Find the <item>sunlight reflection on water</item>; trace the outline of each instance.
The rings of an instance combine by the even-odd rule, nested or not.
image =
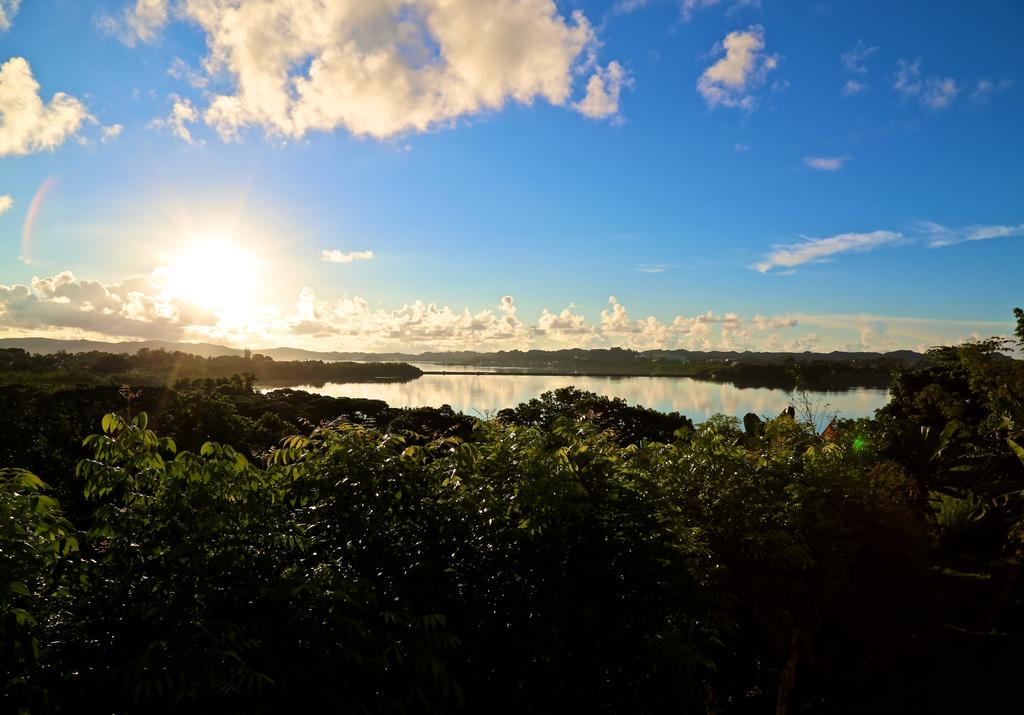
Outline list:
[[[791,404],[791,394],[783,390],[762,388],[738,388],[733,385],[699,381],[688,378],[651,377],[596,377],[499,374],[483,375],[437,375],[429,374],[405,383],[328,383],[321,387],[300,385],[293,388],[335,397],[351,397],[379,399],[394,407],[409,407],[450,405],[455,410],[479,416],[517,405],[545,392],[572,385],[580,389],[611,397],[623,398],[631,404],[647,406],[665,412],[677,411],[699,422],[716,413],[739,416],[751,412],[765,416],[775,416]],[[828,403],[831,411],[847,418],[873,416],[874,410],[888,402],[888,391],[875,389],[858,389],[849,391],[811,393],[820,404]]]

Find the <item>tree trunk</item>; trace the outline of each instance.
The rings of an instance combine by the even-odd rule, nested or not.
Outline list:
[[[788,657],[780,678],[775,715],[786,715],[790,693],[795,684],[797,662],[799,657],[799,629],[793,628],[791,633]]]

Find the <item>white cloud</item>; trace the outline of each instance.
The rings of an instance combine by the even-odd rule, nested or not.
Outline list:
[[[21,0],[0,0],[0,33],[9,30],[13,23],[13,20],[18,11]]]
[[[848,79],[842,88],[842,94],[847,96],[859,93],[866,90],[868,86],[864,79],[868,71],[865,61],[878,52],[879,48],[875,46],[869,46],[862,40],[858,40],[854,47],[841,55],[840,61],[846,73],[855,75]]]
[[[1009,333],[1012,329],[1010,321],[947,320],[904,316],[892,316],[865,314],[806,314],[798,313],[793,315],[802,325],[813,326],[827,333],[831,349],[885,351],[901,349],[915,349],[921,351],[936,345],[957,344],[984,336]]]
[[[943,247],[971,241],[989,240],[999,238],[1024,236],[1024,223],[1015,225],[974,225],[958,228],[950,228],[934,222],[919,222],[918,226],[921,231],[929,237],[929,247],[934,248]]]
[[[175,297],[151,277],[132,278],[109,284],[79,278],[66,271],[53,276],[33,279],[28,285],[0,286],[0,334],[104,338],[145,338],[171,340],[208,340],[237,345],[288,345],[326,350],[407,351],[474,349],[478,350],[618,346],[640,349],[804,350],[809,349],[893,349],[959,342],[971,336],[1011,332],[1010,322],[956,321],[865,315],[793,314],[745,317],[734,312],[681,315],[662,320],[654,316],[632,319],[625,306],[612,296],[596,322],[591,322],[572,305],[557,312],[543,309],[534,323],[523,321],[512,296],[503,296],[495,306],[481,310],[457,309],[419,300],[391,309],[373,307],[361,296],[322,301],[311,288],[303,288],[292,305],[252,305],[252,317],[240,325]]]
[[[199,121],[199,112],[189,99],[172,94],[167,97],[173,104],[171,112],[166,118],[157,118],[151,121],[149,126],[155,129],[168,131],[177,138],[190,145],[202,146],[204,141],[193,136],[188,126]]]
[[[614,14],[628,14],[647,6],[650,2],[650,0],[617,0],[611,9]]]
[[[695,11],[716,6],[720,4],[722,0],[682,0],[681,11],[683,20],[688,22],[692,17]],[[731,14],[744,7],[760,8],[760,0],[735,0],[730,5],[728,12]]]
[[[842,92],[843,95],[848,96],[859,93],[867,89],[867,85],[864,83],[852,78],[847,80],[843,87]]]
[[[696,11],[721,5],[722,0],[680,0],[680,13],[684,22],[689,22]],[[628,14],[645,7],[651,4],[651,0],[617,0],[612,8],[613,14]],[[760,8],[761,0],[734,0],[730,4],[727,14],[732,14],[744,7],[751,7]]]
[[[961,88],[953,78],[945,77],[921,77],[921,60],[917,59],[912,62],[899,60],[893,86],[896,91],[905,97],[917,98],[922,104],[932,109],[942,109],[951,105]]]
[[[113,124],[113,125],[101,127],[101,140],[103,143],[107,143],[116,139],[123,133],[124,128],[122,124]]]
[[[2,215],[8,211],[13,207],[14,202],[12,196],[8,195],[0,195],[0,215]]]
[[[836,157],[824,157],[808,156],[803,158],[803,163],[810,168],[823,171],[836,171],[842,168],[847,158],[842,156]]]
[[[621,88],[629,85],[630,79],[618,62],[612,61],[602,70],[599,66],[589,79],[584,98],[573,105],[581,114],[594,119],[604,119],[618,114]]]
[[[138,41],[146,43],[154,41],[160,31],[168,21],[168,0],[136,0],[135,5],[124,8],[120,17],[102,16],[97,19],[97,23],[102,30],[116,37],[127,46],[135,46]]]
[[[350,263],[356,260],[367,260],[375,258],[372,250],[361,251],[343,252],[337,249],[331,250],[325,250],[321,251],[321,260],[325,262],[340,263]]]
[[[77,99],[62,92],[56,93],[47,105],[40,97],[40,86],[33,76],[28,62],[23,58],[15,56],[0,66],[0,157],[8,155],[22,155],[45,150],[53,150],[76,133],[84,122],[92,119],[83,103]]]
[[[752,110],[755,105],[754,90],[764,83],[768,73],[777,67],[779,60],[778,55],[768,55],[763,52],[765,45],[764,32],[761,26],[755,25],[744,31],[732,31],[713,50],[714,54],[725,54],[704,71],[697,81],[697,88],[711,109],[720,106]]]
[[[854,74],[863,75],[867,74],[866,60],[878,52],[879,48],[876,46],[869,46],[862,40],[858,40],[854,47],[850,50],[842,54],[840,60],[844,68],[849,72]]]
[[[902,234],[888,231],[875,231],[868,233],[848,233],[820,239],[808,238],[802,243],[775,246],[764,261],[755,266],[758,271],[766,273],[777,267],[792,268],[811,262],[821,262],[841,253],[858,252],[867,252],[884,245],[896,242],[902,239]]]
[[[344,128],[354,135],[384,138],[407,132],[420,132],[450,125],[462,117],[500,109],[510,102],[528,105],[541,98],[557,106],[571,106],[589,116],[615,117],[625,76],[617,62],[595,70],[598,42],[594,31],[581,10],[563,18],[553,0],[477,0],[357,2],[337,0],[182,0],[179,12],[205,32],[209,54],[204,64],[207,74],[223,74],[233,85],[232,92],[213,95],[203,117],[226,140],[236,139],[248,127],[261,127],[267,134],[283,138],[299,138],[310,132]],[[584,98],[573,102],[574,79],[590,72]]]
[[[997,81],[986,78],[977,81],[975,88],[970,97],[972,101],[978,104],[983,104],[996,94],[1004,92],[1010,89],[1014,83],[1012,79],[1007,78],[1003,78]]]
[[[584,316],[573,312],[569,307],[557,313],[553,313],[544,308],[536,324],[530,330],[531,336],[537,339],[545,339],[551,342],[569,344],[576,346],[592,345],[601,337],[596,327],[588,323]]]
[[[167,299],[155,285],[145,278],[136,278],[108,285],[95,281],[78,279],[72,273],[65,271],[51,277],[32,279],[30,285],[0,286],[0,325],[8,329],[33,330],[71,329],[114,337],[132,337],[181,339],[189,325],[214,325],[216,318],[187,304]]]
[[[167,71],[168,76],[180,81],[184,81],[194,88],[201,89],[205,89],[209,84],[209,78],[192,68],[189,64],[179,57],[175,57]]]

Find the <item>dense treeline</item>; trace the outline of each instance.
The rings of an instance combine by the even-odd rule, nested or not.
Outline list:
[[[803,355],[777,355],[773,361],[764,354],[736,354],[732,357],[680,359],[670,354],[649,354],[619,349],[447,354],[438,367],[457,359],[468,365],[549,374],[685,377],[749,387],[820,390],[842,390],[863,387],[885,389],[895,369],[926,362],[926,358],[913,353],[913,361],[901,354],[887,355],[874,354],[858,359]],[[410,380],[422,375],[421,369],[403,362],[326,362],[317,360],[277,361],[262,354],[199,356],[183,352],[143,348],[134,354],[99,352],[33,354],[19,348],[0,349],[0,383],[19,382],[37,384],[128,384],[171,385],[180,380],[229,378],[234,375],[250,375],[253,381],[272,386],[377,380]]]
[[[0,709],[65,712],[298,712],[322,708],[343,712],[1015,712],[1024,694],[1024,595],[1019,577],[1024,542],[1024,365],[998,358],[998,341],[934,350],[928,368],[896,375],[890,404],[873,420],[835,421],[823,435],[798,416],[717,418],[700,425],[568,388],[483,421],[446,411],[396,411],[375,400],[346,401],[287,391],[258,395],[241,379],[119,393],[105,386],[47,393],[27,387],[5,387],[0,404],[15,435],[4,437],[0,477]],[[66,440],[81,438],[87,428],[101,432],[83,438],[83,459],[72,465]],[[49,484],[19,468],[34,465]]]
[[[423,374],[418,368],[404,363],[377,363],[298,361],[276,361],[264,355],[246,353],[242,356],[227,355],[211,357],[203,357],[179,351],[141,349],[134,354],[97,352],[34,354],[18,348],[0,349],[0,383],[17,382],[43,384],[100,384],[123,383],[139,385],[170,385],[182,380],[229,378],[235,375],[245,376],[248,381],[271,385],[300,384],[322,385],[327,382],[354,382],[376,380],[411,380]]]
[[[618,348],[605,349],[585,349],[510,351],[491,353],[468,352],[425,354],[419,358],[427,362],[510,369],[547,374],[688,377],[702,380],[734,384],[739,387],[759,387],[791,390],[798,387],[822,391],[850,389],[860,387],[885,389],[894,370],[924,363],[927,357],[910,351],[882,353],[780,353],[653,351],[640,352]]]

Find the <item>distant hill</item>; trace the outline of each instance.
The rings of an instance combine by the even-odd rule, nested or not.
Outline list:
[[[241,356],[244,351],[210,343],[181,343],[155,340],[111,342],[83,340],[66,340],[46,338],[0,338],[0,349],[13,348],[20,348],[32,353],[48,355],[60,352],[78,353],[95,351],[116,354],[135,354],[139,349],[179,351],[203,357],[215,357],[236,355]]]
[[[325,360],[330,361],[407,361],[518,367],[550,363],[566,363],[574,360],[597,361],[661,360],[683,362],[742,362],[748,364],[773,364],[790,361],[797,362],[820,361],[841,362],[885,359],[891,361],[911,365],[925,361],[924,354],[909,350],[886,352],[778,352],[659,350],[635,351],[618,348],[603,349],[519,350],[488,352],[464,351],[411,353],[323,352],[287,347],[253,348],[252,353],[265,355],[279,361]],[[20,348],[32,353],[49,354],[60,352],[78,353],[94,351],[118,354],[133,354],[141,349],[179,351],[203,357],[242,356],[245,350],[209,343],[183,343],[154,340],[110,342],[66,339],[34,338],[0,338],[0,348]]]

